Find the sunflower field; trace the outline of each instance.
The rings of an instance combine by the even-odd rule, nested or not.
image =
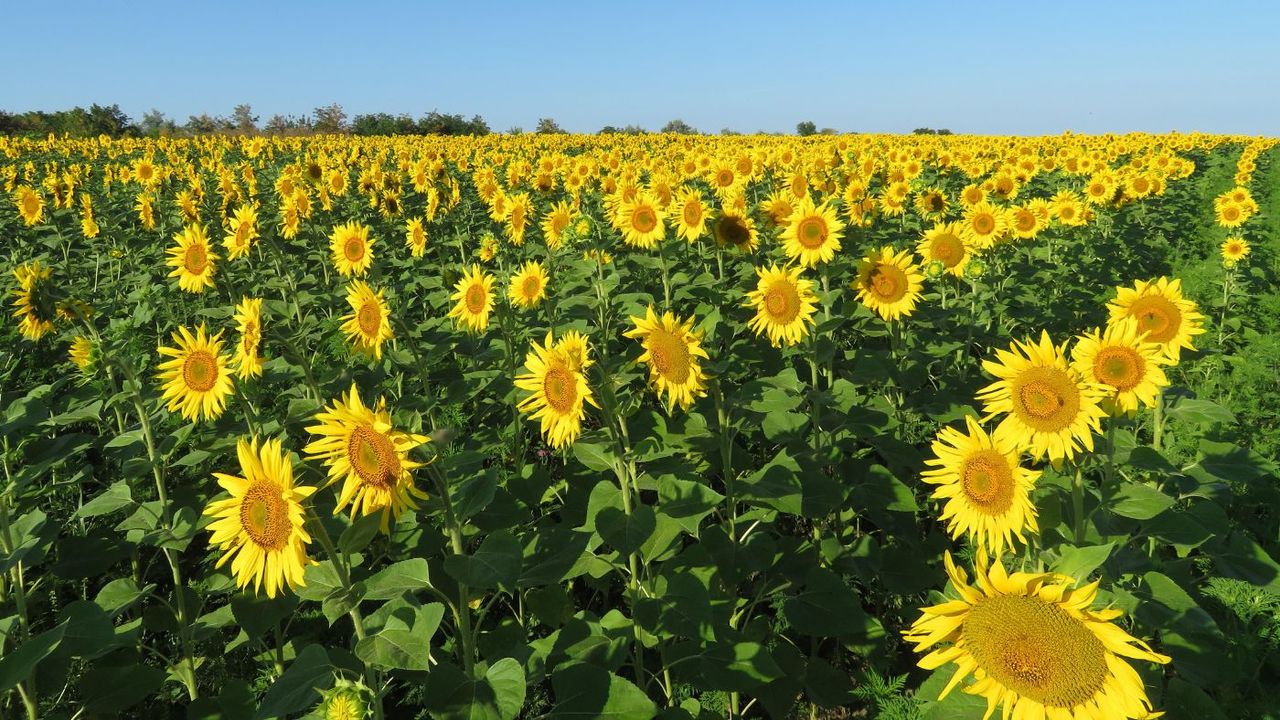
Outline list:
[[[1008,718],[1012,719],[1280,718],[1280,150],[1273,139],[1193,134],[1053,137],[536,135],[471,137],[204,136],[187,139],[0,139],[0,257],[5,307],[0,348],[0,421],[4,482],[0,505],[0,717],[33,718],[616,718]]]

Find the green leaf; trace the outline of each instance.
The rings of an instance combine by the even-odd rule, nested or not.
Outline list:
[[[230,606],[235,621],[244,631],[248,637],[256,639],[264,638],[268,632],[274,631],[279,623],[296,611],[298,604],[297,598],[287,594],[273,599],[255,593],[241,592],[232,596]]]
[[[87,670],[79,681],[81,696],[85,707],[92,707],[94,716],[103,717],[114,716],[144,700],[159,690],[166,677],[165,671],[147,665],[131,663],[124,665],[94,665]]]
[[[835,573],[822,567],[810,567],[805,576],[804,588],[801,592],[785,600],[782,607],[783,616],[791,627],[803,634],[821,637],[830,637],[862,633],[866,628],[866,616],[858,597],[850,587]]]
[[[381,514],[373,513],[356,519],[339,535],[338,545],[340,549],[347,553],[356,553],[362,551],[380,531],[382,519]]]
[[[304,584],[296,588],[296,594],[303,599],[317,601],[322,601],[341,587],[341,583],[336,569],[331,560],[325,560],[313,565],[308,565],[304,573]]]
[[[510,532],[504,530],[488,536],[473,555],[453,555],[446,558],[444,563],[445,569],[455,580],[472,588],[483,589],[501,588],[508,590],[513,589],[520,574],[522,555],[519,543]]]
[[[92,659],[100,656],[113,649],[112,643],[115,638],[115,628],[110,616],[94,602],[86,601],[74,601],[64,606],[58,616],[66,626],[65,633],[57,648],[57,653],[62,656]]]
[[[954,674],[954,668],[949,666],[932,673],[916,692],[916,697],[923,701],[922,716],[923,720],[976,720],[983,717],[988,702],[983,697],[962,692],[962,688],[967,684],[962,681],[942,700],[937,699]]]
[[[1114,548],[1115,542],[1111,542],[1101,545],[1076,547],[1069,545],[1061,545],[1059,559],[1051,566],[1054,571],[1082,580],[1086,578],[1106,561]]]
[[[95,603],[111,614],[116,614],[131,607],[154,588],[154,585],[149,584],[143,588],[139,588],[135,581],[130,577],[115,579],[103,586],[95,598]]]
[[[435,720],[511,720],[518,715],[524,704],[526,689],[524,670],[520,663],[512,658],[504,658],[493,664],[480,679],[471,679],[455,666],[443,663],[433,668],[428,675],[424,685],[425,706]]]
[[[757,686],[770,682],[783,676],[783,672],[764,645],[753,642],[721,643],[711,645],[702,655],[701,662],[702,678],[706,683],[706,689],[732,691],[745,691]]]
[[[355,655],[369,665],[385,669],[399,669],[425,671],[429,669],[430,649],[428,642],[416,636],[411,630],[398,627],[388,627],[375,634],[361,639],[355,647]]]
[[[1175,499],[1162,492],[1145,484],[1137,482],[1129,482],[1124,485],[1117,494],[1111,506],[1111,511],[1120,516],[1140,520],[1148,520],[1160,514],[1174,505]]]
[[[658,478],[658,502],[657,513],[673,518],[688,533],[696,535],[701,521],[714,510],[725,497],[703,483],[693,480],[683,480],[671,475],[664,475]]]
[[[318,691],[328,688],[333,683],[333,674],[328,655],[320,645],[312,644],[306,646],[278,679],[270,686],[254,716],[255,720],[266,720],[270,718],[278,718],[314,705],[319,700]]]
[[[657,714],[657,707],[647,695],[632,683],[597,666],[578,662],[559,664],[552,676],[552,685],[556,700],[556,704],[549,714],[549,718],[608,718],[616,720],[648,720]]]
[[[365,600],[389,600],[400,596],[405,592],[416,592],[430,587],[429,570],[427,561],[421,557],[398,562],[386,567],[365,581]]]
[[[33,673],[38,663],[54,651],[63,639],[68,623],[65,621],[54,628],[33,637],[0,659],[0,693],[10,690]]]
[[[128,483],[124,479],[114,483],[101,493],[75,511],[74,516],[83,518],[94,517],[111,513],[121,509],[135,505]]]
[[[1234,424],[1236,419],[1233,413],[1225,407],[1207,400],[1196,398],[1183,398],[1172,404],[1166,409],[1166,416],[1175,419],[1203,426],[1211,426],[1215,424]]]
[[[596,523],[597,531],[605,542],[624,555],[628,555],[638,550],[654,533],[657,523],[656,515],[652,507],[643,504],[634,508],[630,516],[621,510],[610,507],[602,509],[597,517]]]
[[[575,458],[590,470],[599,472],[611,470],[615,467],[615,455],[608,446],[580,441],[573,443],[572,450]]]

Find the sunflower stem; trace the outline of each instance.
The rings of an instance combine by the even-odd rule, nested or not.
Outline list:
[[[671,295],[669,274],[669,270],[665,250],[665,242],[659,239],[658,244],[659,256],[662,274],[662,278],[664,298],[664,311],[671,311]]]
[[[1162,450],[1164,405],[1165,403],[1163,390],[1157,393],[1155,406],[1153,410],[1153,434],[1152,447],[1158,452]]]
[[[1083,544],[1085,531],[1084,504],[1084,489],[1082,471],[1079,465],[1075,466],[1074,480],[1072,486],[1073,526],[1074,543],[1078,546]]]
[[[10,570],[12,577],[11,586],[23,639],[30,637],[30,632],[23,564],[20,559]],[[15,547],[9,513],[9,495],[0,497],[0,544],[6,555],[11,555]],[[39,717],[34,673],[31,676],[23,679],[17,685],[28,719],[35,720]],[[9,442],[7,436],[3,441],[3,467],[5,475],[6,487],[14,487],[8,462]]]

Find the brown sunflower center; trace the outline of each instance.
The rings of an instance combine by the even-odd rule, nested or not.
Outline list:
[[[1105,646],[1091,630],[1059,606],[1034,597],[1014,595],[998,595],[984,599],[971,609],[962,625],[963,641],[981,669],[998,682],[1021,695],[1051,707],[1073,708],[1089,701],[1103,688],[1109,673]]]
[[[720,187],[727,187],[733,184],[734,180],[734,174],[732,170],[728,169],[723,169],[718,171],[715,177],[716,184]]]
[[[796,234],[797,241],[804,247],[811,250],[819,249],[825,244],[828,234],[826,222],[819,216],[807,216],[799,221]]]
[[[964,492],[968,500],[982,511],[991,515],[999,514],[1007,510],[1012,504],[1014,484],[1012,472],[1006,458],[998,452],[989,448],[976,451],[965,458],[962,474],[962,483]]]
[[[926,197],[925,206],[931,212],[935,213],[942,212],[945,208],[945,200],[941,195],[935,194],[931,194]]]
[[[347,458],[351,466],[363,483],[385,491],[393,488],[402,471],[400,460],[390,439],[384,434],[367,425],[360,425],[353,430],[348,441]]]
[[[541,279],[535,275],[529,275],[523,279],[521,286],[521,293],[524,298],[531,300],[537,297],[541,291],[542,287]]]
[[[187,247],[184,256],[184,267],[189,273],[198,275],[202,273],[208,265],[208,257],[207,252],[204,246],[200,244],[192,244]]]
[[[863,286],[880,301],[890,303],[900,301],[906,294],[909,286],[907,275],[902,269],[888,263],[878,263],[869,273]]]
[[[1078,414],[1080,403],[1079,388],[1068,373],[1056,367],[1034,367],[1024,371],[1015,381],[1013,395],[1014,413],[1025,423],[1038,431],[1049,432],[1058,432],[1069,428]]]
[[[691,372],[691,358],[687,344],[681,336],[661,328],[656,328],[646,338],[645,347],[649,355],[649,363],[661,377],[674,384],[683,384],[688,378]]]
[[[543,391],[547,404],[557,413],[562,415],[569,414],[574,408],[578,397],[577,380],[574,373],[567,367],[562,365],[554,365],[547,370],[543,380]]]
[[[1133,389],[1140,383],[1144,375],[1145,363],[1140,354],[1131,348],[1114,346],[1101,349],[1094,358],[1093,369],[1098,380],[1123,392]]]
[[[764,307],[771,320],[780,324],[789,324],[797,318],[800,312],[801,301],[796,287],[792,282],[785,280],[779,280],[770,284],[764,298]]]
[[[358,236],[352,235],[345,239],[343,243],[343,253],[347,261],[353,263],[358,262],[364,257],[365,251],[364,241]]]
[[[950,268],[955,266],[964,258],[965,252],[962,240],[956,234],[948,232],[934,238],[930,246],[933,260],[941,261],[945,267]]]
[[[285,547],[291,535],[291,525],[288,515],[288,506],[283,497],[281,488],[274,483],[260,480],[249,486],[241,501],[239,512],[241,527],[255,545],[265,550],[279,550]]]
[[[206,392],[213,388],[218,378],[218,369],[216,360],[212,354],[205,350],[195,350],[187,353],[182,366],[182,374],[185,385],[191,390],[199,392]]]
[[[725,242],[741,247],[749,243],[750,237],[750,231],[743,219],[735,215],[725,215],[719,220],[718,227],[721,236]]]
[[[682,216],[685,224],[693,227],[701,223],[703,216],[703,210],[700,202],[694,198],[685,203],[682,212]]]
[[[644,204],[634,209],[631,216],[632,226],[636,231],[642,234],[652,232],[657,226],[657,216],[653,209]]]
[[[980,235],[986,235],[992,233],[995,228],[995,220],[993,216],[988,213],[982,213],[975,216],[972,221],[973,230]]]
[[[560,234],[568,227],[570,220],[569,216],[564,213],[558,213],[552,217],[551,223],[551,227],[553,234]]]
[[[381,309],[376,301],[372,299],[367,299],[360,307],[357,313],[357,323],[362,333],[366,336],[373,337],[377,335],[380,329],[382,318],[382,314]]]
[[[483,312],[487,304],[487,294],[483,286],[478,283],[473,283],[467,289],[464,296],[464,302],[469,314],[477,315]]]
[[[26,194],[22,199],[23,214],[30,216],[37,214],[40,209],[40,198],[34,194]]]
[[[1139,331],[1147,333],[1147,340],[1156,343],[1166,343],[1176,336],[1181,324],[1181,312],[1173,302],[1167,298],[1159,295],[1146,295],[1133,302],[1129,309],[1129,314],[1137,319]]]
[[[1240,217],[1240,212],[1239,208],[1233,206],[1229,206],[1223,209],[1223,218],[1229,221],[1234,221]]]
[[[1035,228],[1037,219],[1034,213],[1028,210],[1023,209],[1018,211],[1015,216],[1015,226],[1018,231],[1023,232],[1028,232]]]

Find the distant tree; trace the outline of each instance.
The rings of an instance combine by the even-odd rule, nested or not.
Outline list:
[[[236,132],[243,134],[249,135],[257,133],[257,128],[258,116],[254,115],[249,104],[238,104],[233,110],[231,122]]]
[[[838,135],[839,131],[833,128],[828,127],[824,127],[818,131],[818,134],[825,135]]]
[[[611,125],[606,125],[599,130],[597,134],[603,135],[606,134],[617,134],[621,132],[621,130],[615,126]]]
[[[734,136],[741,135],[741,133],[728,127],[725,127],[720,130],[719,134],[722,136]]]
[[[404,114],[393,116],[387,113],[355,115],[351,124],[351,132],[357,135],[394,135],[421,134],[418,125],[411,116]]]
[[[540,118],[534,131],[539,134],[565,134],[566,132],[553,118]]]
[[[469,120],[464,119],[461,114],[444,114],[433,110],[417,122],[418,133],[425,134],[454,135],[485,135],[490,133],[490,128],[481,116],[475,115]]]
[[[152,108],[149,112],[145,113],[140,121],[139,128],[142,134],[153,137],[163,135],[173,134],[177,129],[176,123],[166,117],[160,110]]]
[[[312,122],[312,128],[316,133],[325,134],[337,134],[349,131],[348,116],[340,104],[334,103],[329,105],[315,108],[313,112],[314,118]]]
[[[311,120],[305,116],[299,116],[274,114],[262,128],[265,133],[273,135],[295,135],[304,134],[311,131]]]
[[[232,129],[233,126],[230,120],[221,117],[211,116],[206,113],[199,115],[191,115],[183,129],[188,133],[194,135],[209,134]]]
[[[699,134],[699,131],[681,119],[675,119],[670,121],[660,129],[660,133],[685,134]]]
[[[137,128],[132,123],[129,117],[115,104],[108,106],[92,104],[87,114],[88,128],[88,135],[99,135],[103,134],[115,137],[137,133]]]
[[[803,121],[796,124],[796,133],[801,136],[809,136],[814,135],[817,131],[817,127],[815,123],[811,121]]]
[[[506,132],[506,134],[511,135],[519,135],[524,134],[524,129],[520,126],[511,126]]]
[[[923,128],[917,128],[912,131],[912,134],[921,135],[949,135],[953,134],[951,130],[945,128],[941,129],[934,129],[925,127]]]
[[[641,135],[648,134],[648,130],[640,126],[633,124],[628,124],[622,128],[621,132],[624,134],[633,135]]]

